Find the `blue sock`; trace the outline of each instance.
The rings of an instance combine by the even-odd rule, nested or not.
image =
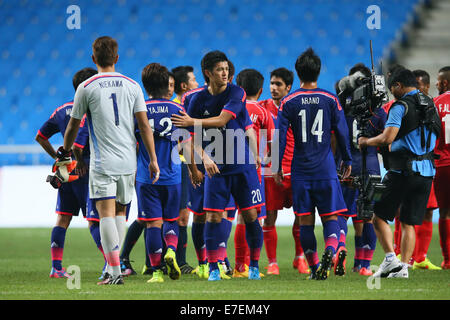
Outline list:
[[[89,229],[92,237],[98,248],[101,246],[101,241],[99,225],[98,223],[95,223],[91,225]]]
[[[204,237],[206,246],[206,251],[207,257],[211,271],[218,269],[218,264],[217,264],[219,256],[219,244],[221,239],[222,241],[223,237],[223,228],[221,223],[213,223],[207,221],[205,225],[204,233]]]
[[[159,269],[161,265],[162,248],[161,229],[155,227],[146,228],[146,234],[145,241],[147,250],[147,254],[149,257],[150,265],[155,269]]]
[[[52,267],[56,269],[57,270],[61,270],[62,268],[62,260],[66,233],[66,229],[58,226],[56,226],[52,229],[51,238],[51,249]]]
[[[258,268],[259,264],[260,254],[263,243],[263,231],[258,219],[253,220],[255,221],[249,223],[245,222],[246,230],[246,238],[248,245],[250,253],[250,263],[249,267],[254,267]]]
[[[219,246],[218,251],[219,249],[218,256],[219,254],[218,259],[219,262],[223,262],[227,256],[227,243],[230,235],[232,224],[231,222],[226,219],[223,218],[221,221],[220,233],[221,237],[219,240]]]
[[[300,241],[306,258],[309,266],[312,272],[316,271],[319,265],[319,261],[317,253],[317,243],[314,231],[314,225],[300,225]]]
[[[354,264],[354,268],[357,268],[362,267],[361,264],[361,258],[363,258],[363,238],[364,237],[355,235],[354,239],[355,243],[355,251]]]
[[[121,259],[129,259],[129,256],[135,244],[138,240],[145,228],[143,224],[139,223],[136,219],[129,227],[126,234],[123,245],[122,247],[123,247],[121,254]]]
[[[186,249],[188,237],[187,236],[187,227],[185,226],[179,226],[178,245],[177,244],[176,256],[177,262],[179,266],[186,264]]]
[[[364,258],[361,262],[361,267],[369,268],[376,247],[376,243],[377,239],[373,224],[371,223],[364,223],[362,237],[362,244]]]
[[[347,220],[346,218],[342,216],[338,216],[338,222],[340,230],[339,236],[339,240],[337,250],[341,247],[344,247],[345,249],[346,243],[346,236],[348,231]]]
[[[150,259],[148,253],[149,252],[148,250],[147,239],[146,241],[147,237],[147,228],[145,228],[144,231],[145,247],[145,264],[149,269],[151,266]]]
[[[331,250],[333,254],[333,256],[336,252],[337,247],[339,242],[338,238],[340,234],[340,229],[339,224],[337,220],[329,220],[323,223],[323,234],[325,242],[325,250]]]
[[[191,231],[194,247],[196,251],[198,260],[200,264],[205,264],[206,262],[206,256],[205,245],[204,234],[205,224],[203,223],[199,223],[193,222]]]
[[[166,247],[171,249],[174,251],[176,251],[178,243],[179,226],[177,221],[164,221],[163,226],[163,233],[164,241],[166,245]]]

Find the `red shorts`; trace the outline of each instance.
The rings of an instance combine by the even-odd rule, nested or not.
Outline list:
[[[282,183],[282,186],[278,185],[272,177],[264,177],[266,206],[266,210],[270,211],[281,210],[284,208],[291,208],[293,203],[292,198],[291,176],[285,176]]]
[[[434,189],[434,183],[433,181],[432,185],[429,198],[428,200],[427,209],[437,209],[438,207],[437,201]]]
[[[438,207],[447,209],[450,208],[450,189],[449,185],[450,177],[450,166],[446,166],[442,167],[436,167],[436,174],[434,180],[434,190],[436,197]]]

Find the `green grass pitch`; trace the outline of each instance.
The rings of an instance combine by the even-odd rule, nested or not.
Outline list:
[[[0,300],[18,299],[23,300],[34,299],[80,300],[127,299],[177,300],[298,300],[313,299],[342,300],[351,299],[448,300],[450,296],[450,270],[435,271],[421,270],[410,270],[410,279],[381,279],[379,289],[367,285],[367,278],[351,272],[354,253],[353,228],[349,222],[348,244],[347,273],[344,277],[336,277],[332,273],[326,281],[311,281],[292,268],[294,245],[290,227],[278,227],[278,260],[280,268],[280,276],[266,276],[260,281],[251,281],[247,279],[231,279],[211,283],[194,275],[182,275],[180,280],[174,281],[166,277],[163,284],[148,284],[149,276],[138,275],[125,278],[125,286],[96,286],[103,263],[103,259],[95,246],[87,228],[68,230],[65,245],[63,266],[78,265],[81,272],[80,289],[68,289],[66,279],[52,279],[48,277],[50,269],[50,228],[0,229],[0,267],[2,274],[0,285]],[[434,224],[434,233],[428,255],[432,262],[440,265],[442,258],[439,243],[438,227]],[[135,271],[140,271],[144,263],[144,245],[142,237],[135,247],[131,255]],[[189,230],[189,239],[187,257],[191,265],[196,266],[196,258]],[[316,226],[316,235],[318,244],[319,258],[323,250],[322,227]],[[378,244],[372,265],[379,265],[383,258],[383,253]],[[234,264],[233,233],[230,237],[228,253],[230,261]],[[261,253],[260,269],[265,272],[264,267],[268,264],[264,249]]]

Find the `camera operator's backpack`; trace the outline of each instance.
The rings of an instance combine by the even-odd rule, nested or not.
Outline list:
[[[410,169],[410,165],[412,161],[431,160],[433,164],[436,157],[432,149],[430,151],[431,137],[432,132],[439,137],[441,129],[441,121],[433,101],[430,97],[419,91],[417,94],[412,95],[408,95],[395,102],[401,104],[405,107],[405,113],[402,119],[400,128],[395,140],[399,140],[414,130],[420,127],[421,141],[421,146],[425,149],[427,153],[423,155],[416,155],[410,152],[406,151],[389,152],[388,167],[385,169],[392,169],[399,170]],[[428,130],[428,136],[425,138],[425,126]]]

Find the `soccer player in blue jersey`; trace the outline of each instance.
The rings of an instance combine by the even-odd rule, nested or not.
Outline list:
[[[179,104],[166,99],[169,83],[169,73],[166,67],[156,63],[151,63],[145,67],[142,73],[142,82],[146,91],[152,99],[146,101],[147,105],[147,115],[154,133],[155,150],[158,155],[160,171],[159,180],[153,184],[148,175],[149,156],[137,131],[136,137],[139,144],[137,173],[136,178],[136,192],[138,200],[138,219],[145,222],[147,229],[145,242],[151,265],[154,270],[153,277],[147,282],[154,283],[164,282],[161,266],[163,247],[161,235],[161,227],[167,251],[163,258],[168,268],[169,277],[174,280],[179,279],[181,273],[176,260],[176,250],[178,242],[178,231],[179,207],[181,195],[181,161],[178,155],[178,141],[172,137],[172,133],[178,128],[171,123],[171,114],[177,113],[183,109]]]
[[[359,193],[357,189],[350,184],[343,182],[342,187],[343,194],[348,210],[346,214],[338,216],[338,221],[341,228],[338,247],[338,252],[345,250],[347,230],[347,218],[352,217],[355,233],[355,251],[353,271],[365,276],[373,275],[370,269],[370,265],[375,249],[377,240],[374,228],[371,220],[362,220],[357,218],[357,208],[356,203]],[[361,174],[362,155],[357,143],[357,139],[361,129],[357,122],[348,110],[344,110],[346,114],[346,119],[349,131],[350,144],[350,148],[352,155],[352,168],[351,177],[358,176]],[[376,135],[382,132],[386,121],[387,115],[383,108],[378,108],[370,120],[368,130],[371,135]],[[373,147],[368,147],[366,157],[367,173],[373,175],[380,175],[380,167],[377,154],[377,148]],[[371,77],[371,71],[363,63],[358,63],[350,69],[349,76],[358,77]],[[334,269],[336,275],[345,275],[345,261],[341,260],[340,264],[336,263]],[[338,148],[335,155],[338,164],[341,160],[341,155]],[[341,91],[337,88],[338,96]]]
[[[243,89],[229,82],[229,67],[228,60],[225,54],[219,51],[211,51],[204,56],[201,64],[203,73],[208,85],[192,97],[187,110],[188,114],[174,115],[173,120],[174,124],[185,127],[190,127],[193,132],[194,145],[201,141],[201,135],[209,136],[214,135],[220,142],[215,141],[214,147],[205,144],[215,162],[205,161],[204,153],[199,154],[203,161],[206,170],[203,208],[206,212],[207,220],[205,227],[205,238],[207,257],[210,266],[209,281],[221,280],[217,262],[219,243],[227,236],[226,224],[221,224],[223,211],[225,210],[231,193],[242,213],[246,226],[246,233],[250,251],[249,279],[260,279],[258,262],[262,245],[262,229],[257,218],[257,208],[263,205],[260,187],[255,165],[259,166],[259,159],[256,147],[256,137],[245,105],[246,96]],[[246,142],[245,131],[249,131],[250,143]],[[212,128],[212,130],[199,131],[204,128]],[[255,161],[251,154],[255,155]]]
[[[332,259],[336,252],[340,230],[336,215],[347,210],[339,182],[331,146],[331,131],[335,133],[343,159],[342,170],[344,177],[348,177],[351,171],[351,154],[350,150],[347,125],[342,107],[335,95],[317,87],[317,80],[319,76],[321,67],[321,59],[309,48],[298,57],[295,66],[300,82],[300,88],[287,96],[282,100],[279,113],[279,139],[280,143],[279,164],[281,164],[286,146],[286,136],[289,124],[293,130],[295,143],[291,174],[294,212],[300,217],[300,231],[301,243],[311,271],[310,279],[326,280],[332,263]],[[325,243],[325,249],[320,264],[317,254],[317,245],[314,233],[315,215],[316,208],[322,220]],[[281,183],[283,177],[283,168],[279,165],[277,169],[276,180]]]
[[[77,159],[77,165],[75,171],[79,175],[79,179],[69,183],[63,183],[58,191],[56,211],[57,217],[56,226],[52,229],[51,240],[51,249],[52,265],[50,277],[55,278],[70,277],[62,266],[62,262],[66,232],[69,226],[73,216],[77,216],[81,208],[82,215],[86,217],[86,207],[88,199],[88,177],[86,168],[89,164],[89,147],[85,148],[88,143],[86,137],[88,137],[87,128],[83,120],[74,145],[74,154]],[[56,152],[48,139],[59,132],[63,137],[70,118],[70,113],[73,106],[73,100],[62,105],[56,109],[48,120],[41,126],[35,139],[53,159],[56,159]],[[75,91],[79,84],[97,73],[97,71],[91,68],[84,68],[76,73],[73,78],[73,84]],[[100,240],[99,225],[93,221],[88,220],[88,225],[92,236],[99,250],[103,252]]]

